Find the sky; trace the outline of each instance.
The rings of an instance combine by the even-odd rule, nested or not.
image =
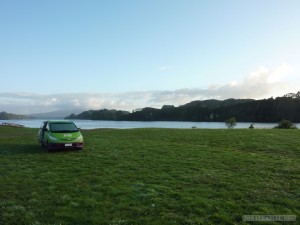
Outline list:
[[[75,112],[91,109],[109,109],[132,110],[145,107],[154,107],[159,108],[166,104],[178,106],[194,100],[238,98],[247,98],[260,99],[279,96],[300,90],[300,0],[150,0],[42,0],[0,0],[0,111],[22,114],[36,113],[67,109]]]

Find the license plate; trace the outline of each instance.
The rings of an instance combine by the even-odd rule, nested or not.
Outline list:
[[[65,147],[71,147],[73,145],[71,144],[65,144]]]

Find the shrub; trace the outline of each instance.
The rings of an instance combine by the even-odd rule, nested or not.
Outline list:
[[[275,125],[275,128],[282,129],[296,129],[296,127],[291,121],[284,119],[280,121],[276,127]]]
[[[225,121],[225,124],[227,128],[234,128],[236,125],[236,118],[234,117],[233,117],[229,118],[229,119]]]

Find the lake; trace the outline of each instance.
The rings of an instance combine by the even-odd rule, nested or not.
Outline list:
[[[108,128],[122,129],[139,128],[191,128],[193,127],[209,129],[221,129],[226,127],[224,122],[190,122],[168,121],[148,121],[150,122],[142,121],[114,121],[92,120],[73,120],[76,125],[82,129]],[[15,123],[23,125],[30,128],[40,128],[41,123],[46,120],[38,119],[30,119],[26,120],[0,120],[0,124],[9,122],[10,123]],[[278,124],[276,123],[255,123],[253,127],[262,129],[266,128],[272,128]],[[251,123],[249,122],[238,122],[235,128],[248,128]],[[298,127],[300,126],[299,122],[298,124],[294,124]]]

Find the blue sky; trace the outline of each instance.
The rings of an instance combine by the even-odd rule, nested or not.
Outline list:
[[[112,108],[130,110],[146,106],[159,107],[165,104],[180,105],[196,99],[257,98],[273,97],[300,90],[300,0],[215,0],[209,1],[193,0],[114,0],[110,1],[56,0],[34,1],[0,0],[0,111],[5,111],[25,114],[30,113],[69,109],[79,110],[86,109]]]

